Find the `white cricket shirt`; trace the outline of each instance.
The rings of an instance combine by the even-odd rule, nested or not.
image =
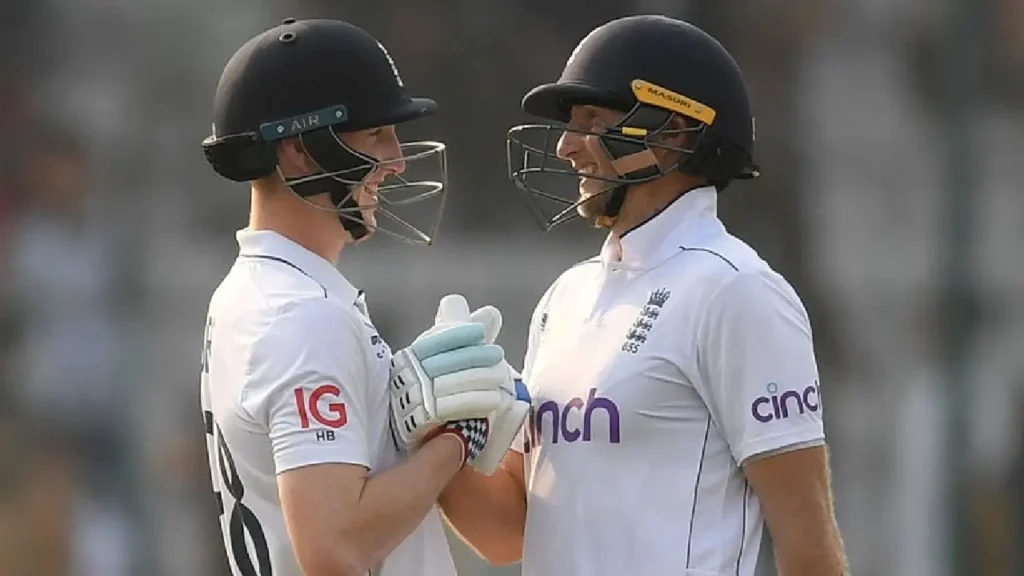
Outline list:
[[[523,576],[575,576],[754,575],[763,523],[758,501],[746,481],[739,464],[761,455],[824,442],[817,372],[808,317],[795,291],[743,242],[728,233],[716,215],[717,193],[712,187],[690,191],[618,242],[609,236],[599,257],[578,264],[561,275],[542,298],[532,318],[524,378],[534,400],[531,415],[515,448],[525,454],[528,505],[523,564]]]
[[[347,463],[365,466],[374,474],[393,466],[400,458],[389,431],[388,388],[391,352],[368,317],[362,296],[331,263],[274,232],[242,230],[237,235],[241,254],[212,297],[207,318],[202,358],[201,396],[206,425],[213,486],[221,510],[220,521],[232,574],[239,576],[302,576],[288,536],[278,494],[277,475],[292,469],[324,463]],[[389,576],[455,576],[455,569],[436,507],[374,573]]]

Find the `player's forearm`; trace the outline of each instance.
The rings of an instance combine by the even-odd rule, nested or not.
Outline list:
[[[499,467],[493,476],[485,476],[468,467],[458,473],[441,495],[439,503],[448,521],[461,537],[484,558],[494,565],[510,564],[521,560],[526,518],[526,498],[524,488],[504,467]]]
[[[779,576],[849,576],[849,570],[841,539],[837,529],[829,529],[813,534],[809,532],[802,538],[794,538],[789,542],[774,542]]]
[[[349,543],[357,558],[361,569],[368,570],[377,564],[418,527],[435,503],[440,493],[460,468],[462,449],[460,441],[452,436],[442,435],[426,444],[402,464],[368,480],[360,497],[356,519],[348,528],[341,541]]]

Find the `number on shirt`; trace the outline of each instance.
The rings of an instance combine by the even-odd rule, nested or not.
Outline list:
[[[244,487],[237,473],[233,457],[218,426],[207,426],[207,433],[214,436],[214,448],[221,478],[221,486],[226,489],[233,501],[229,518],[229,552],[242,576],[273,576],[268,545],[261,525],[255,514],[243,503]],[[215,491],[220,516],[225,513],[222,494]],[[250,540],[256,556],[255,566],[249,555],[246,543],[246,537]],[[208,421],[212,421],[212,414],[207,414]]]
[[[627,341],[622,344],[621,350],[628,353],[633,354],[637,354],[640,348],[638,342]]]

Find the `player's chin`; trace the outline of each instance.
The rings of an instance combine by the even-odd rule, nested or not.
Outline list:
[[[598,222],[601,215],[603,215],[607,200],[607,194],[588,192],[581,184],[580,196],[582,201],[577,205],[576,209],[581,218],[595,226],[600,227]]]
[[[375,214],[376,208],[365,208],[360,210],[362,220],[368,232],[355,243],[360,244],[370,239],[375,234],[377,227],[377,222]]]

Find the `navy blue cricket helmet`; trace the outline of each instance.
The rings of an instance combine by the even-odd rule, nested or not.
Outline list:
[[[675,169],[703,179],[721,191],[734,179],[753,179],[760,173],[753,159],[755,125],[742,71],[728,51],[714,38],[693,24],[664,16],[642,15],[619,18],[594,29],[575,48],[557,82],[536,86],[522,99],[522,110],[551,123],[518,125],[509,130],[507,141],[509,177],[526,196],[545,230],[576,217],[580,200],[574,186],[548,186],[552,175],[563,175],[575,183],[582,175],[554,156],[554,147],[575,105],[594,105],[624,112],[623,120],[600,134],[581,132],[598,136],[613,165],[626,167],[613,176],[595,178],[608,182],[605,221],[614,221],[631,186],[651,181]],[[671,167],[658,166],[649,150],[660,147],[679,151],[680,161]],[[658,136],[682,132],[690,134],[684,147],[675,148],[658,142]],[[554,202],[558,211],[551,217],[538,200]],[[673,130],[672,117],[683,117],[686,128]],[[636,161],[643,153],[651,160]]]
[[[216,88],[213,110],[213,133],[201,143],[206,158],[218,175],[241,183],[260,179],[277,172],[276,142],[287,138],[300,137],[304,149],[320,169],[316,174],[284,180],[291,190],[303,198],[328,193],[344,225],[357,240],[368,233],[352,189],[383,162],[422,160],[436,163],[436,179],[409,182],[398,175],[398,183],[379,187],[377,211],[397,222],[401,231],[376,228],[413,242],[430,243],[436,233],[447,192],[446,146],[439,142],[415,142],[402,145],[402,158],[386,160],[373,158],[346,145],[337,134],[407,122],[433,114],[439,108],[433,100],[410,96],[389,53],[375,37],[351,23],[325,19],[302,20],[289,19],[249,40],[229,59]],[[415,228],[390,212],[397,194],[408,194],[411,189],[418,192],[400,203],[416,202],[437,196],[441,197],[434,224],[428,233]]]

